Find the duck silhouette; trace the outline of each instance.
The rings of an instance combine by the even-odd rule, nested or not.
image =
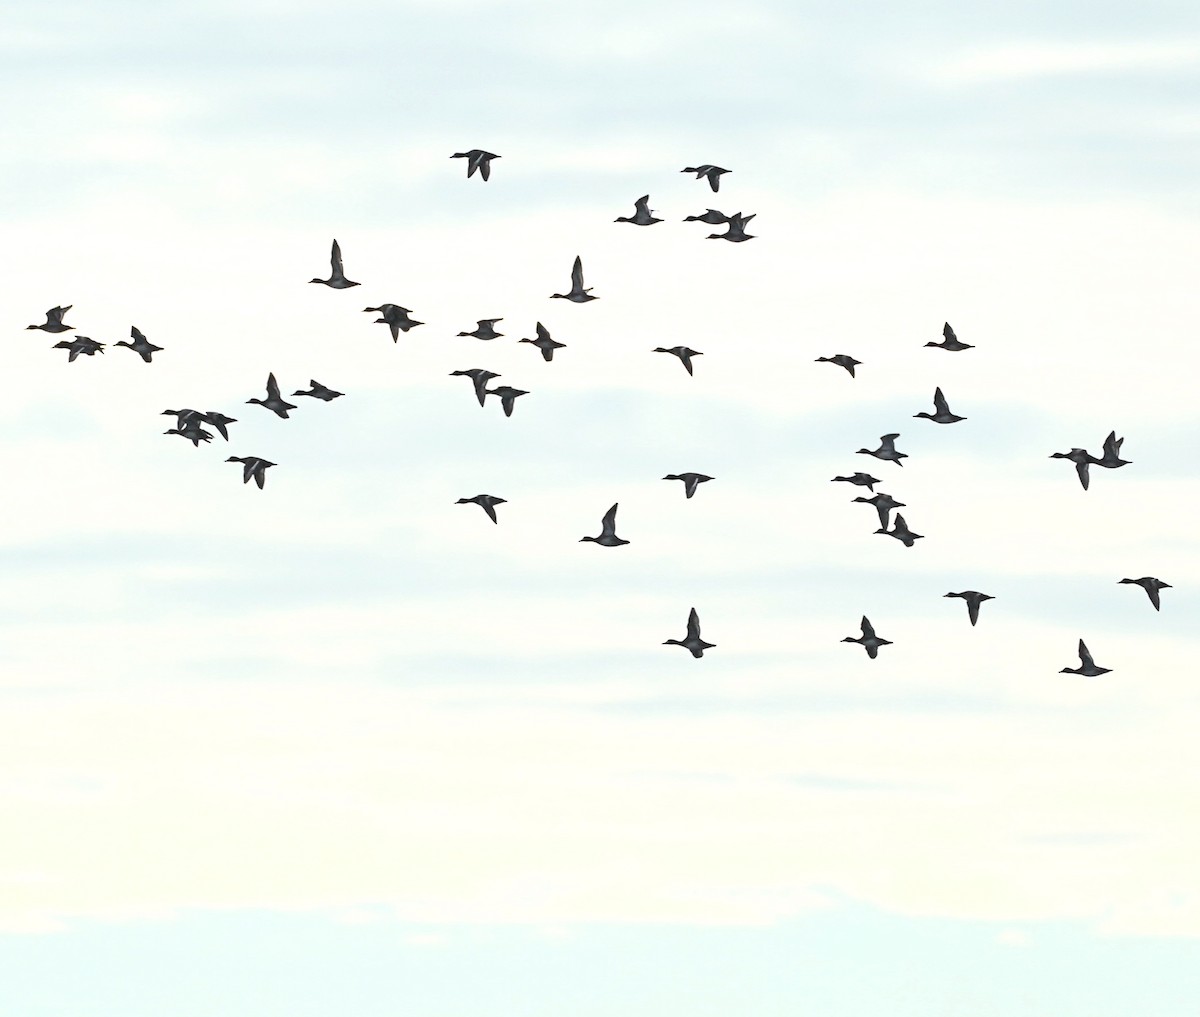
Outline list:
[[[703,355],[701,352],[693,350],[683,346],[679,346],[672,348],[656,348],[652,351],[671,354],[679,358],[689,375],[693,375],[693,367],[691,358],[698,355]]]
[[[899,540],[907,547],[912,547],[916,539],[923,539],[923,535],[910,531],[903,516],[897,512],[891,531],[884,528],[877,529],[874,533],[892,536]]]
[[[719,180],[720,176],[731,171],[711,164],[704,164],[696,167],[686,167],[680,172],[689,173],[696,173],[696,179],[707,178],[709,184],[713,192],[719,191]]]
[[[484,405],[487,392],[486,385],[490,380],[501,376],[500,374],[482,369],[469,369],[467,370],[458,370],[450,372],[450,376],[468,376],[472,381],[474,390],[480,406]]]
[[[178,435],[190,440],[196,448],[201,441],[208,442],[213,438],[212,434],[202,428],[197,420],[193,420],[174,428],[169,429],[163,433],[171,436],[171,434]]]
[[[876,659],[879,647],[886,645],[892,645],[891,641],[878,637],[865,614],[860,621],[861,633],[860,637],[844,637],[841,642],[856,643],[862,645],[871,659]]]
[[[453,154],[450,158],[468,158],[467,169],[467,177],[470,178],[478,169],[483,181],[487,181],[490,177],[490,161],[501,156],[478,149],[473,149],[468,151]]]
[[[274,375],[270,373],[266,384],[267,396],[266,400],[255,398],[251,398],[245,402],[260,405],[270,410],[280,417],[287,419],[289,410],[297,408],[295,404],[290,404],[281,398],[280,391]]]
[[[469,332],[465,331],[459,332],[457,336],[464,337],[473,337],[485,341],[493,340],[504,335],[494,329],[493,325],[504,318],[496,318],[494,319],[481,319],[477,320],[477,326],[475,330]]]
[[[924,346],[931,347],[935,347],[954,352],[974,348],[972,345],[963,343],[959,341],[953,329],[947,321],[943,328],[944,341],[940,343],[932,342],[927,342]]]
[[[69,350],[68,360],[73,363],[79,355],[93,356],[97,352],[103,353],[105,344],[100,343],[85,336],[78,336],[70,340],[64,340],[55,344],[52,348]]]
[[[712,225],[721,225],[730,222],[730,217],[724,213],[714,209],[708,208],[703,215],[693,215],[685,217],[684,222],[700,221]]]
[[[689,499],[693,497],[700,483],[707,482],[715,478],[694,472],[687,472],[689,473],[667,475],[661,479],[668,480],[676,480],[683,481],[685,486],[685,497]]]
[[[565,294],[556,293],[551,294],[551,298],[562,298],[578,303],[599,299],[591,295],[591,288],[583,288],[583,274],[581,257],[577,256],[574,262],[571,276],[572,282],[571,290]]]
[[[1131,461],[1120,459],[1119,452],[1125,438],[1116,438],[1115,431],[1110,431],[1103,445],[1101,458],[1092,457],[1091,462],[1095,465],[1110,469],[1128,465]]]
[[[140,356],[144,362],[151,363],[151,359],[154,352],[164,349],[150,343],[137,327],[131,327],[131,338],[135,341],[131,342],[122,340],[113,344],[117,346],[121,346],[129,348]]]
[[[481,494],[470,498],[459,498],[455,504],[464,504],[473,503],[480,506],[494,523],[498,523],[498,519],[495,510],[495,506],[499,504],[506,503],[505,499],[485,494]]]
[[[231,423],[236,422],[236,418],[229,417],[217,411],[209,411],[199,416],[200,420],[208,423],[212,426],[220,433],[224,440],[228,441],[229,437],[227,429],[227,425]]]
[[[820,357],[816,358],[815,362],[829,362],[844,368],[849,373],[851,377],[855,377],[855,366],[863,363],[847,355],[839,354],[831,357]]]
[[[700,635],[700,625],[696,609],[693,607],[690,611],[687,626],[687,632],[684,640],[667,639],[662,645],[677,645],[688,649],[694,658],[701,658],[705,650],[715,648],[716,644],[705,642]]]
[[[857,472],[850,476],[837,476],[831,479],[831,482],[847,482],[857,486],[865,486],[869,491],[874,491],[873,485],[880,482],[878,478],[873,478],[867,473]]]
[[[603,546],[612,547],[628,544],[628,541],[618,537],[615,533],[615,519],[618,507],[616,503],[605,513],[602,519],[602,533],[597,537],[582,537],[579,542],[594,542]]]
[[[1113,669],[1098,667],[1094,662],[1083,640],[1079,639],[1078,652],[1081,664],[1079,668],[1062,668],[1059,673],[1071,673],[1089,677],[1094,677],[1109,672]]]
[[[1067,459],[1075,463],[1078,477],[1084,490],[1088,490],[1090,481],[1089,472],[1089,464],[1098,461],[1085,450],[1080,448],[1073,448],[1067,453],[1057,453],[1051,454],[1050,458],[1058,458]]]
[[[935,414],[920,412],[914,415],[915,418],[924,418],[942,424],[947,424],[963,420],[967,418],[953,414],[950,410],[941,389],[937,386],[934,395]]]
[[[945,598],[961,598],[966,602],[971,626],[975,626],[977,622],[981,603],[987,600],[996,599],[992,596],[974,591],[949,592],[944,595]]]
[[[489,389],[485,390],[485,394],[495,395],[500,397],[503,410],[506,417],[510,417],[512,415],[515,399],[525,394],[529,394],[527,391],[514,388],[510,386],[501,386],[494,389]]]
[[[1160,599],[1159,590],[1172,587],[1168,584],[1154,577],[1144,577],[1137,579],[1123,578],[1117,584],[1132,584],[1141,586],[1147,594],[1155,610],[1160,611]]]
[[[903,465],[900,459],[908,457],[907,454],[896,451],[894,447],[894,440],[899,437],[900,433],[892,433],[881,436],[881,446],[874,451],[863,448],[859,450],[857,454],[867,454],[882,460],[893,461],[899,466]]]
[[[42,324],[25,326],[27,330],[41,330],[52,333],[56,333],[74,329],[73,326],[63,324],[62,319],[66,312],[70,310],[73,305],[57,306],[46,311],[46,322]]]
[[[536,325],[537,339],[523,338],[518,342],[532,344],[539,348],[545,361],[552,361],[555,349],[564,348],[566,344],[557,342],[551,338],[550,334],[539,321]]]
[[[394,342],[398,342],[398,335],[401,330],[406,333],[412,328],[424,323],[409,318],[410,310],[391,303],[385,303],[377,307],[366,307],[363,313],[376,312],[382,315],[372,323],[384,323],[388,325]]]
[[[292,393],[293,396],[310,396],[327,402],[344,395],[344,393],[333,390],[310,378],[310,390],[298,390]]]
[[[649,195],[645,195],[635,201],[635,214],[631,217],[618,217],[614,222],[623,222],[644,226],[664,221],[654,216],[653,212],[648,208]]]
[[[707,239],[722,239],[732,242],[742,242],[756,237],[745,232],[745,227],[757,214],[744,216],[739,212],[730,217],[727,221],[727,231],[722,234],[709,234]]]
[[[258,457],[249,456],[247,457],[229,457],[225,462],[237,462],[243,464],[243,484],[248,483],[250,479],[254,479],[259,489],[263,489],[265,482],[265,470],[277,464]]]
[[[851,500],[854,502],[871,504],[876,508],[881,526],[886,530],[889,524],[889,515],[891,510],[898,507],[907,507],[905,503],[901,503],[895,500],[889,494],[881,493],[875,495],[871,498],[857,497]]]
[[[350,281],[344,276],[341,249],[336,239],[332,241],[331,256],[331,274],[329,279],[312,278],[309,282],[321,284],[337,289],[345,289],[360,285],[359,283]]]

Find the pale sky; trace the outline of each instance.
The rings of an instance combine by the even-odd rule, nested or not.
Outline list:
[[[1195,410],[1200,17],[1186,5],[1017,4],[989,14],[959,5],[628,4],[199,2],[185,10],[128,2],[12,7],[0,49],[9,105],[1,173],[7,395],[0,407],[5,494],[0,597],[0,977],[21,1015],[432,1015],[884,1014],[1090,1017],[1194,1014],[1199,971],[1197,589]],[[869,471],[922,538],[912,549],[880,536],[864,491],[829,478]],[[197,448],[165,431],[181,405],[230,414],[230,439]],[[329,404],[299,397],[288,421],[250,404],[272,371],[286,395],[315,379],[346,394]],[[1088,492],[1054,452],[1099,447],[1115,428],[1131,466],[1093,470]],[[75,332],[110,345],[70,364],[55,335],[24,329],[61,303]],[[527,392],[509,419],[450,371],[478,367]],[[680,221],[709,207],[755,215],[748,244],[706,240],[718,227]],[[401,303],[422,323],[395,342],[363,307]],[[620,549],[578,542],[617,501]],[[675,646],[693,606],[712,649],[700,660]],[[501,154],[486,184],[450,155],[473,147]],[[873,660],[850,644],[864,613],[890,644]],[[319,287],[336,236],[353,290]],[[134,326],[162,348],[150,365],[115,344]],[[576,254],[598,301],[561,302]],[[270,459],[265,490],[245,484],[230,455]],[[548,364],[526,343],[539,321],[565,345]],[[895,431],[904,467],[855,454]],[[729,168],[718,194],[680,169],[704,162]],[[962,423],[920,421],[939,385]],[[952,590],[992,593],[973,629]],[[1080,637],[1109,675],[1071,676]],[[1163,579],[1161,613],[1121,577]],[[644,193],[662,224],[616,224]],[[655,346],[699,349],[693,378]],[[458,497],[502,496],[498,525]],[[667,473],[712,475],[690,501]],[[947,320],[971,351],[933,350]],[[503,339],[457,337],[493,316]],[[858,358],[857,378],[816,356]]]

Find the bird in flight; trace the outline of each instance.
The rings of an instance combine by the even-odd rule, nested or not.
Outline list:
[[[68,362],[73,362],[81,354],[91,356],[98,352],[103,353],[105,344],[100,343],[85,336],[78,336],[69,341],[65,340],[55,343],[53,348],[65,349],[69,351]]]
[[[873,485],[880,482],[878,478],[873,478],[867,473],[857,472],[850,476],[838,476],[831,479],[831,482],[847,482],[857,486],[866,486],[870,491],[874,492]]]
[[[594,542],[603,546],[612,547],[628,544],[628,541],[618,537],[615,533],[615,518],[619,504],[614,504],[605,514],[602,519],[602,532],[599,537],[582,537],[579,542]]]
[[[570,300],[577,303],[581,303],[600,298],[591,295],[591,288],[583,288],[583,273],[581,257],[577,256],[574,262],[571,276],[572,288],[567,294],[554,293],[550,298],[561,298]]]
[[[490,178],[490,161],[501,156],[478,149],[473,149],[466,152],[454,153],[450,158],[468,158],[467,169],[467,177],[470,178],[478,170],[484,182]]]
[[[482,369],[469,369],[450,372],[450,376],[466,376],[471,378],[478,401],[482,408],[487,392],[486,386],[489,381],[500,376],[499,374]]]
[[[1111,469],[1130,464],[1130,461],[1121,459],[1119,453],[1125,438],[1116,438],[1115,431],[1110,431],[1103,445],[1103,455],[1099,459],[1092,457],[1091,461],[1095,465]]]
[[[314,380],[310,380],[310,390],[298,390],[292,393],[293,396],[310,396],[328,402],[345,394],[331,389]]]
[[[291,404],[285,401],[281,397],[279,388],[273,373],[270,373],[266,385],[267,399],[251,398],[245,402],[249,403],[258,404],[270,410],[280,417],[287,419],[289,410],[297,408],[295,404]]]
[[[33,329],[54,333],[71,330],[75,327],[63,324],[62,319],[66,312],[70,310],[73,305],[53,307],[46,312],[46,323],[26,326],[27,331]]]
[[[858,454],[867,454],[882,460],[894,461],[898,466],[902,466],[901,459],[909,456],[907,454],[896,451],[894,447],[894,440],[899,437],[899,432],[881,436],[881,446],[874,451],[863,448],[858,450]]]
[[[1094,677],[1105,673],[1109,673],[1112,669],[1096,666],[1083,640],[1079,639],[1078,654],[1080,658],[1080,668],[1062,668],[1059,673],[1071,673],[1089,677]]]
[[[700,625],[696,609],[693,607],[690,611],[687,624],[687,632],[684,640],[667,639],[662,645],[677,645],[688,649],[694,658],[701,658],[705,650],[713,648],[717,645],[706,642],[700,637]]]
[[[477,326],[474,331],[466,332],[468,331],[459,332],[457,336],[472,337],[485,341],[493,340],[504,335],[493,328],[494,324],[504,318],[496,318],[494,319],[481,319],[477,320]]]
[[[1144,577],[1137,579],[1123,578],[1118,584],[1132,584],[1141,586],[1147,594],[1155,610],[1160,611],[1160,599],[1159,590],[1172,587],[1168,584],[1154,577]]]
[[[618,217],[614,222],[624,222],[644,226],[664,221],[655,217],[653,211],[648,208],[649,195],[645,195],[635,201],[635,214],[631,217]]]
[[[708,207],[704,214],[685,217],[684,222],[700,221],[712,225],[719,225],[729,223],[730,217],[724,213]]]
[[[683,481],[685,486],[685,497],[689,499],[693,497],[700,483],[707,482],[715,478],[694,472],[692,472],[675,475],[667,475],[661,479],[668,480],[676,480]]]
[[[844,637],[841,642],[857,643],[863,646],[871,659],[876,659],[878,652],[878,648],[883,645],[892,645],[891,641],[878,637],[865,614],[860,622],[861,632],[860,637]]]
[[[263,489],[265,482],[265,470],[277,464],[258,457],[229,457],[226,462],[238,462],[243,464],[243,484],[248,483],[250,479],[254,479],[259,489]]]
[[[389,326],[394,342],[398,341],[399,330],[406,332],[413,328],[424,323],[409,318],[409,309],[390,303],[385,303],[377,307],[366,307],[363,313],[376,312],[380,314],[380,318],[375,319],[373,323],[384,323]]]
[[[992,596],[974,591],[965,591],[957,593],[949,592],[943,596],[947,598],[960,598],[966,601],[970,623],[973,627],[977,623],[980,605],[984,601],[996,598]]]
[[[903,516],[897,512],[891,531],[884,528],[877,529],[874,533],[892,536],[901,541],[907,547],[912,547],[916,539],[923,539],[923,535],[910,531]]]
[[[820,357],[816,358],[815,362],[829,362],[844,368],[849,373],[851,377],[855,377],[855,366],[860,365],[861,362],[848,355],[839,354],[831,357]]]
[[[940,348],[953,352],[974,348],[971,344],[966,344],[959,341],[953,329],[947,321],[943,328],[944,341],[940,343],[932,342],[927,342],[924,346]]]
[[[906,503],[901,503],[893,499],[889,494],[879,493],[870,498],[858,497],[854,498],[852,502],[872,504],[876,508],[880,521],[880,525],[885,531],[889,524],[889,514],[892,509],[900,507],[907,507]]]
[[[934,395],[935,414],[920,412],[914,415],[915,418],[924,418],[942,424],[946,424],[968,419],[955,414],[950,411],[946,400],[941,389],[937,386]]]
[[[722,234],[709,234],[707,239],[723,239],[733,242],[740,242],[755,238],[755,235],[751,235],[745,232],[745,227],[757,214],[744,216],[739,212],[730,217],[727,221],[728,227],[726,232]]]
[[[1073,448],[1067,453],[1057,453],[1051,454],[1050,458],[1061,458],[1070,460],[1075,463],[1078,477],[1084,490],[1088,490],[1090,481],[1089,470],[1089,464],[1098,461],[1085,450],[1080,448]]]
[[[495,506],[499,504],[506,503],[505,499],[485,494],[481,494],[470,498],[461,498],[456,501],[456,504],[464,504],[473,503],[480,506],[494,523],[498,523],[498,519],[495,510]]]
[[[699,355],[704,355],[699,351],[695,351],[683,346],[679,346],[672,348],[656,348],[652,351],[666,353],[674,355],[680,360],[689,375],[693,375],[692,357]]]
[[[114,345],[129,348],[140,356],[146,362],[150,364],[153,353],[164,349],[149,342],[139,329],[131,326],[131,337],[134,342],[124,341],[118,341]]]
[[[566,344],[558,342],[552,339],[549,332],[541,323],[536,322],[537,339],[523,338],[518,342],[533,344],[540,349],[543,357],[547,362],[552,361],[554,352],[557,348],[563,348]]]
[[[200,441],[209,442],[212,438],[212,434],[201,427],[197,418],[186,422],[175,428],[169,429],[163,434],[176,434],[192,441],[194,447],[198,447]]]
[[[706,178],[713,192],[719,191],[719,179],[721,175],[732,171],[708,164],[704,164],[696,167],[686,167],[680,172],[689,173],[696,173],[696,179]]]
[[[520,390],[510,386],[501,386],[494,389],[489,389],[485,390],[485,394],[489,394],[496,395],[500,397],[503,410],[506,417],[510,417],[512,415],[515,399],[529,392],[524,390]]]
[[[336,239],[332,241],[331,258],[331,274],[329,279],[312,278],[309,282],[323,284],[336,289],[344,289],[360,285],[356,282],[350,281],[344,276],[341,249]]]

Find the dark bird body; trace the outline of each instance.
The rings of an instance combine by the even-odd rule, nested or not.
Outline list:
[[[571,276],[572,284],[571,290],[565,294],[557,293],[551,294],[551,298],[558,298],[567,299],[577,303],[587,302],[598,298],[591,295],[591,288],[583,288],[583,274],[581,257],[577,256],[574,262]]]
[[[653,352],[661,352],[671,354],[679,358],[689,375],[693,375],[693,367],[691,358],[698,355],[703,355],[701,352],[692,350],[683,346],[678,346],[673,348],[655,348]]]
[[[829,362],[844,368],[849,373],[851,377],[855,377],[855,366],[861,364],[861,362],[848,355],[839,354],[831,357],[822,357],[816,358],[815,362]]]
[[[191,441],[196,448],[201,441],[208,442],[212,440],[212,434],[201,427],[198,420],[192,420],[175,428],[169,429],[163,433],[179,435]]]
[[[482,369],[469,369],[450,372],[450,376],[468,376],[472,381],[474,390],[480,406],[484,405],[487,392],[486,386],[489,381],[500,376],[499,374]]]
[[[912,547],[916,539],[923,539],[923,535],[912,532],[907,526],[905,519],[901,514],[896,513],[892,530],[884,528],[877,529],[874,533],[888,535],[900,540],[907,547]]]
[[[146,362],[150,364],[153,353],[164,349],[150,343],[137,327],[131,327],[131,337],[134,342],[118,341],[114,345],[129,348],[139,355]]]
[[[510,386],[501,386],[494,389],[485,390],[485,394],[491,394],[500,397],[504,413],[507,418],[512,415],[515,399],[529,392],[514,388]]]
[[[333,390],[325,386],[314,380],[310,379],[310,390],[298,390],[292,393],[293,396],[310,396],[327,402],[344,395],[344,393]]]
[[[873,485],[880,482],[878,478],[873,478],[867,473],[857,472],[848,477],[844,476],[838,476],[831,479],[831,482],[847,482],[857,486],[864,486],[873,492]]]
[[[927,342],[924,346],[931,347],[941,348],[945,350],[954,352],[974,348],[972,345],[963,343],[959,341],[954,331],[947,321],[943,328],[944,341],[940,343],[932,342]]]
[[[706,482],[715,478],[694,472],[689,472],[684,474],[674,475],[668,475],[663,478],[665,480],[676,480],[683,481],[685,485],[685,497],[689,499],[693,497],[700,483]]]
[[[1078,477],[1084,490],[1088,489],[1090,481],[1089,470],[1089,464],[1098,461],[1084,449],[1078,448],[1073,448],[1067,453],[1057,453],[1051,454],[1050,458],[1060,458],[1067,459],[1075,463]]]
[[[739,212],[727,219],[727,231],[722,234],[713,233],[708,235],[707,239],[722,239],[732,242],[742,242],[756,237],[745,232],[745,227],[757,214],[744,216]]]
[[[724,213],[714,209],[708,208],[703,215],[696,215],[685,217],[684,222],[688,222],[697,221],[712,225],[721,225],[730,222],[730,217]]]
[[[73,329],[74,327],[63,324],[62,319],[66,312],[70,310],[73,305],[57,306],[46,311],[46,322],[42,324],[25,326],[27,330],[41,330],[52,333],[57,333]]]
[[[860,637],[844,637],[841,642],[858,643],[864,647],[869,657],[874,660],[877,656],[879,647],[892,644],[890,640],[879,638],[865,614],[860,622],[861,632]]]
[[[654,217],[653,211],[648,208],[649,195],[644,195],[635,202],[635,214],[631,217],[618,217],[614,222],[623,222],[643,226],[663,221],[662,219]]]
[[[1078,652],[1081,664],[1079,668],[1062,668],[1059,673],[1071,673],[1089,677],[1094,677],[1109,672],[1113,669],[1098,667],[1094,662],[1083,640],[1079,639]]]
[[[961,598],[966,602],[971,626],[975,626],[978,620],[980,604],[995,597],[974,591],[965,591],[956,593],[950,592],[943,596],[947,598]]]
[[[64,340],[54,344],[53,348],[65,349],[69,351],[68,361],[73,362],[80,354],[90,356],[98,352],[103,353],[105,344],[100,343],[85,336],[78,336],[70,340]]]
[[[376,307],[365,308],[363,313],[376,312],[382,315],[372,323],[384,323],[389,326],[394,342],[398,342],[398,335],[401,330],[407,333],[410,329],[424,323],[409,318],[410,310],[391,303],[386,303]]]
[[[486,182],[490,177],[490,161],[501,156],[478,149],[473,149],[468,151],[453,154],[450,158],[464,158],[468,159],[467,168],[467,177],[470,178],[477,170]]]
[[[1155,610],[1160,611],[1160,599],[1159,590],[1165,588],[1172,588],[1170,585],[1156,578],[1150,577],[1144,577],[1137,579],[1127,578],[1120,580],[1118,584],[1132,584],[1141,586],[1147,594]]]
[[[265,470],[277,464],[257,457],[229,457],[226,462],[240,462],[243,466],[243,482],[248,483],[250,479],[254,479],[259,489],[263,489],[265,482]]]
[[[1092,463],[1107,469],[1118,468],[1131,462],[1121,459],[1119,453],[1125,438],[1117,438],[1114,431],[1110,431],[1103,445],[1101,458],[1092,457]]]
[[[619,504],[614,504],[605,514],[602,519],[602,532],[599,537],[582,537],[579,542],[594,542],[603,546],[612,547],[628,544],[628,541],[618,537],[615,533],[615,518]]]
[[[274,375],[270,373],[266,384],[267,396],[266,400],[255,398],[248,399],[246,403],[258,404],[270,410],[282,418],[288,418],[288,411],[296,408],[296,404],[290,404],[281,398],[280,391]]]
[[[924,418],[942,424],[946,424],[968,419],[955,414],[950,411],[946,400],[941,389],[937,386],[934,395],[935,414],[920,412],[914,415],[915,418]]]
[[[485,341],[493,340],[504,335],[494,329],[494,324],[504,318],[498,318],[494,319],[481,319],[477,320],[477,326],[475,330],[469,332],[464,331],[457,334],[461,337],[473,337]]]
[[[696,173],[696,179],[707,178],[709,184],[713,192],[719,191],[719,179],[721,175],[732,171],[710,164],[704,164],[696,167],[686,167],[680,172],[689,173]]]
[[[505,499],[485,494],[481,494],[470,498],[461,498],[456,501],[456,504],[464,504],[473,503],[480,506],[494,523],[498,523],[498,519],[495,510],[495,506],[499,504],[506,503]]]
[[[705,650],[715,648],[716,644],[705,642],[700,635],[700,626],[697,612],[694,606],[690,611],[687,626],[687,632],[684,640],[667,639],[662,645],[677,645],[688,649],[694,658],[701,658]]]
[[[360,285],[359,283],[350,281],[344,276],[342,257],[340,247],[336,239],[332,242],[331,255],[331,274],[329,279],[312,278],[309,283],[323,284],[336,289],[345,289]]]
[[[907,454],[896,451],[894,447],[894,440],[899,437],[899,433],[892,433],[881,436],[881,446],[874,451],[863,448],[859,450],[857,454],[867,454],[882,460],[893,461],[899,466],[903,465],[900,459],[908,457]]]
[[[885,529],[889,526],[889,514],[892,509],[900,507],[907,507],[905,503],[901,503],[895,500],[889,494],[881,493],[875,495],[871,498],[855,497],[852,502],[871,504],[876,508],[881,526]]]
[[[532,344],[539,348],[543,357],[548,362],[553,360],[554,350],[565,347],[565,343],[560,343],[552,339],[549,332],[539,321],[536,325],[537,339],[523,338],[518,342]]]

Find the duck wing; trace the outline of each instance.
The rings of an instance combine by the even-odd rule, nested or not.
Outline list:
[[[865,615],[862,618],[860,623],[862,634],[860,638],[864,640],[876,638],[875,630]]]
[[[615,503],[605,514],[602,519],[602,536],[615,536],[615,518],[619,503]]]
[[[945,341],[951,343],[957,343],[958,341],[957,337],[953,329],[948,322],[945,322],[942,332]]]
[[[693,607],[690,611],[687,624],[687,640],[700,640],[700,625],[696,609]]]
[[[950,414],[949,407],[940,387],[936,387],[934,395],[934,402],[935,410],[938,415],[946,415]]]
[[[335,239],[332,244],[331,255],[332,278],[338,278],[344,277],[342,256],[339,243]]]
[[[583,285],[583,274],[581,257],[577,256],[574,262],[571,275],[572,283],[573,291],[584,292]]]
[[[1089,486],[1089,466],[1090,464],[1088,460],[1081,459],[1076,461],[1076,469],[1083,489],[1087,490]]]
[[[273,373],[270,373],[267,380],[266,388],[269,400],[277,400],[281,399],[280,390],[275,377]]]
[[[1081,662],[1081,667],[1086,668],[1095,667],[1093,659],[1088,650],[1083,640],[1079,639],[1078,652]]]

